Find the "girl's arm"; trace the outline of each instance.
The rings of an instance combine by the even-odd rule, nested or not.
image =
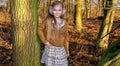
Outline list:
[[[47,43],[47,41],[45,37],[44,32],[46,24],[46,22],[42,22],[38,24],[38,34],[42,42],[45,44]]]
[[[68,28],[68,24],[66,27],[67,31],[66,29],[66,34],[65,38],[66,36],[65,43],[64,46],[65,44],[65,49],[68,56],[69,56],[69,37]]]

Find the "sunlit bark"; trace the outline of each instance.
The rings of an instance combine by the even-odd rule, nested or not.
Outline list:
[[[82,27],[82,0],[78,0],[76,7],[76,29],[80,31],[81,31]]]
[[[13,36],[13,66],[40,66],[40,46],[38,41],[37,30],[37,17],[38,19],[37,14],[37,0],[11,0],[11,8],[12,14],[11,12],[12,16],[12,20]]]
[[[104,8],[104,18],[102,22],[102,24],[100,29],[100,31],[98,36],[98,41],[100,41],[98,42],[98,46],[102,48],[107,48],[108,46],[109,35],[106,35],[108,33],[110,32],[113,24],[113,19],[114,19],[115,10],[117,5],[117,2],[119,2],[117,0],[112,0],[111,3],[110,2],[108,4],[107,1],[110,1],[108,0],[106,1],[106,5],[107,5],[106,8]],[[105,35],[106,35],[106,36]]]

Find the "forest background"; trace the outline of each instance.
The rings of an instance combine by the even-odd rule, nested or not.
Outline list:
[[[70,39],[69,42],[71,43],[69,44],[70,50],[69,65],[70,66],[107,66],[109,65],[120,66],[120,62],[119,64],[120,58],[120,48],[119,50],[120,44],[120,0],[59,0],[63,2],[67,11],[64,17],[67,21],[69,24],[69,28],[68,26]],[[13,46],[13,40],[17,40],[15,39],[13,39],[13,32],[14,32],[16,38],[16,34],[18,34],[18,37],[20,35],[24,36],[22,38],[28,39],[28,41],[32,39],[25,38],[24,35],[26,34],[19,34],[23,32],[22,31],[21,29],[19,30],[19,28],[22,26],[17,25],[17,21],[19,25],[19,17],[18,17],[16,23],[14,17],[15,17],[20,16],[15,14],[15,13],[20,12],[19,14],[22,14],[22,12],[23,11],[30,6],[31,2],[33,2],[33,0],[20,0],[14,0],[10,2],[10,0],[0,0],[0,66],[10,66],[15,65],[15,63],[21,64],[23,60],[25,64],[30,63],[32,62],[26,62],[29,60],[23,59],[27,54],[23,55],[21,53],[18,52],[18,57],[19,57],[20,60],[15,60],[18,62],[13,62],[14,60],[12,55],[17,54],[17,52],[17,51],[13,51],[16,46]],[[38,4],[38,6],[36,5],[38,7],[37,11],[35,11],[33,4],[32,3],[33,8],[30,9],[33,10],[33,12],[27,10],[23,16],[19,15],[23,18],[28,18],[30,17],[31,19],[35,17],[36,16],[32,16],[28,15],[30,14],[34,12],[38,12],[37,14],[38,18],[38,22],[40,22],[46,18],[48,14],[48,9],[50,5],[54,0],[36,0],[35,2],[39,3]],[[13,8],[18,8],[18,10],[21,6],[17,6],[16,4],[16,1],[18,1],[17,4],[19,4],[21,5],[22,1],[24,1],[25,6],[24,4],[23,6],[27,8],[25,8],[21,9],[21,11],[16,10]],[[21,31],[15,34],[16,31],[13,31],[13,23],[15,26],[19,26],[18,31],[19,31]],[[40,44],[39,51],[41,56],[43,49],[43,44]],[[15,44],[16,45],[21,45],[23,44],[19,40],[14,42]],[[26,23],[24,23],[25,19],[22,19],[21,23],[20,25],[26,24],[22,27],[29,25]],[[25,51],[27,52],[28,49],[22,47],[21,51]],[[34,37],[34,34],[33,36],[29,36],[29,38]],[[30,52],[31,53],[34,57],[34,53]],[[26,44],[29,44],[25,46],[28,46],[30,44],[28,43]],[[29,6],[27,3],[26,5],[27,1],[29,4]],[[34,46],[35,45],[30,45],[30,46]],[[27,27],[25,28],[29,28],[31,27]],[[18,50],[19,51],[20,48],[18,48]],[[37,52],[36,50],[37,54],[40,54]],[[30,20],[29,18],[28,22]],[[28,13],[26,12],[29,12],[29,14]],[[16,59],[16,56],[14,56],[15,57]],[[36,60],[31,60],[34,61]]]

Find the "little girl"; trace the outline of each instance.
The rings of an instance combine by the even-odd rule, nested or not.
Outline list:
[[[45,63],[46,66],[68,66],[68,62],[67,58],[69,55],[69,45],[68,34],[68,30],[67,28],[68,24],[66,22],[62,17],[65,13],[66,10],[65,9],[63,5],[64,4],[59,1],[54,1],[56,2],[53,2],[51,6],[49,8],[49,12],[51,16],[49,17],[41,23],[39,25],[38,29],[38,33],[42,42],[43,42],[45,46],[43,54],[41,59],[41,63]]]

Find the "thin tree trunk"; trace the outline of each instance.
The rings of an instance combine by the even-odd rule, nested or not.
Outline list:
[[[12,18],[13,34],[13,39],[14,37],[13,42],[13,66],[40,66],[40,46],[38,41],[37,30],[37,17],[38,19],[37,14],[37,0],[11,0],[11,6],[12,14]]]
[[[102,12],[102,0],[98,0],[98,7],[97,16],[101,16]]]
[[[85,0],[85,18],[89,18],[90,17],[89,14],[89,1],[87,0]]]
[[[78,0],[78,2],[76,6],[76,29],[80,31],[82,30],[82,0]]]
[[[90,13],[89,14],[91,19],[91,14],[92,6],[91,8],[92,4],[92,0],[90,0]]]

